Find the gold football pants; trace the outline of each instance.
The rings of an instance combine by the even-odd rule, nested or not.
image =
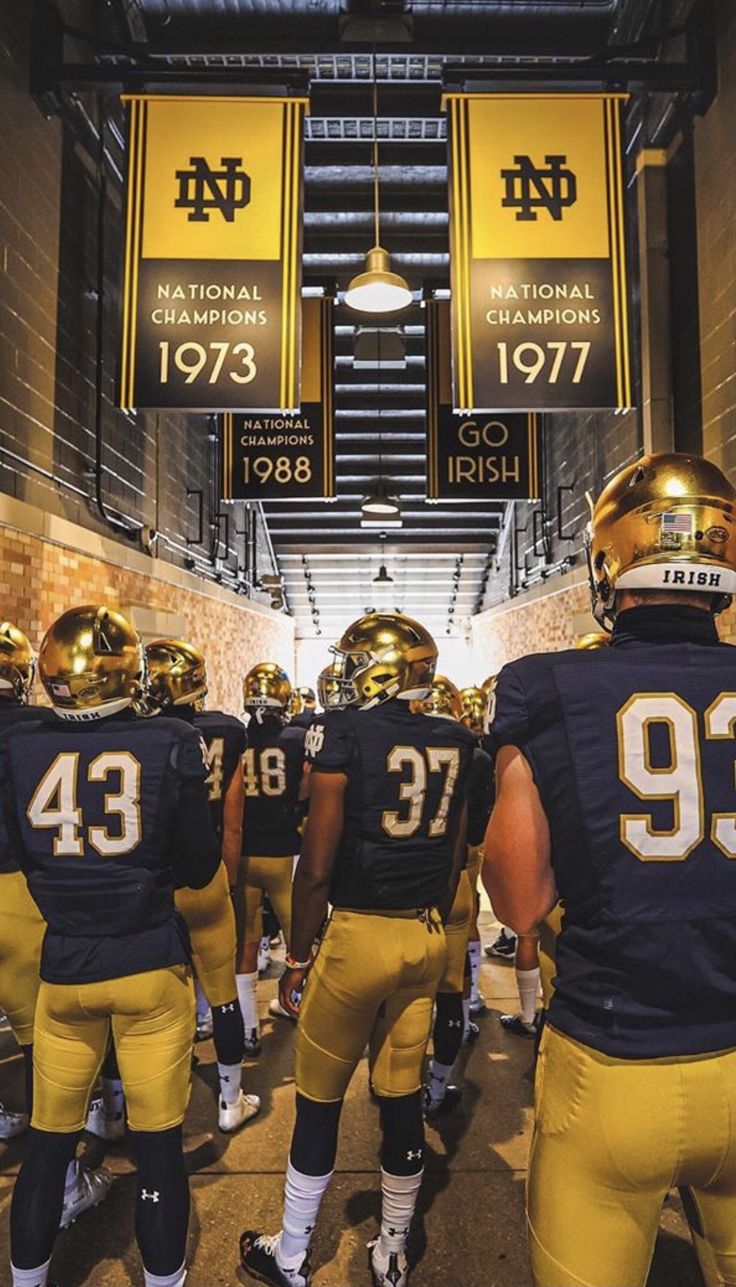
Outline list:
[[[252,942],[262,938],[262,906],[265,894],[269,898],[280,924],[287,947],[290,943],[292,886],[294,866],[294,858],[290,855],[285,857],[249,856],[243,859],[245,882],[245,909],[246,913],[245,942]]]
[[[562,905],[558,903],[539,926],[539,960],[543,1005],[544,1010],[548,1009],[554,994],[554,986],[553,982],[556,972],[556,941],[560,932],[563,913]]]
[[[29,893],[25,876],[20,872],[0,873],[0,1008],[5,1014],[20,1045],[30,1045],[33,1039],[34,1017],[40,983],[39,972],[42,943],[46,926],[37,905]]]
[[[85,1125],[90,1097],[112,1033],[127,1103],[128,1120],[133,1130],[163,1131],[182,1123],[188,1103],[195,1013],[194,993],[189,967],[175,966],[95,983],[72,985],[41,983],[34,1032],[34,1104],[32,1125],[41,1130],[60,1133],[79,1132]]]
[[[446,962],[444,972],[438,988],[438,992],[462,994],[464,990],[465,966],[468,944],[475,904],[473,888],[467,867],[461,872],[455,897],[445,928],[446,946]]]
[[[421,1087],[424,1054],[430,1032],[435,995],[446,962],[445,936],[438,913],[432,910],[422,918],[415,912],[382,915],[338,910],[333,913],[305,990],[298,1023],[296,1046],[296,1082],[299,1093],[321,1103],[341,1100],[368,1042],[373,1086],[378,1095],[397,1097],[413,1093]]]
[[[537,1287],[645,1287],[664,1199],[673,1186],[688,1186],[710,1257],[724,1283],[736,1284],[736,1050],[714,1055],[637,1061],[612,1059],[547,1027],[543,1035],[536,1077],[536,1123],[530,1159],[527,1194],[527,1221],[533,1277]]]
[[[199,890],[184,888],[177,891],[175,898],[177,908],[186,920],[190,935],[194,969],[210,1006],[220,1006],[232,1001],[237,995],[235,972],[236,940],[235,917],[229,891],[228,878],[224,864],[222,862],[209,885]]]
[[[475,899],[477,892],[478,882],[483,859],[482,845],[472,846],[468,845],[468,855],[465,870],[467,873],[473,895]]]

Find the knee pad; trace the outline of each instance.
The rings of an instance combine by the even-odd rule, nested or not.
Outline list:
[[[409,1095],[396,1097],[377,1096],[380,1108],[383,1140],[381,1158],[383,1170],[394,1176],[407,1176],[419,1173],[423,1168],[424,1130],[421,1090]]]
[[[336,1156],[340,1115],[343,1101],[319,1102],[308,1099],[297,1092],[296,1097],[297,1118],[290,1153],[290,1160],[294,1168],[303,1175],[324,1176],[333,1170]]]
[[[433,1034],[434,1058],[440,1063],[450,1067],[454,1062],[461,1048],[464,1022],[463,1017],[462,995],[458,993],[438,993],[436,999],[436,1016]]]
[[[241,1063],[244,1053],[244,1027],[242,1013],[238,999],[236,996],[232,1001],[224,1005],[212,1007],[213,1040],[218,1063],[231,1066]]]

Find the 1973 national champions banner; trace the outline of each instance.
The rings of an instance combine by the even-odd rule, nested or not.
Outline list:
[[[247,409],[289,411],[299,406],[302,134],[305,99],[184,96],[129,96],[128,100],[128,159],[123,334],[120,376],[120,404],[125,407],[213,410]]]

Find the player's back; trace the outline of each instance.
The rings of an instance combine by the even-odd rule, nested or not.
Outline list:
[[[173,891],[183,862],[181,792],[187,782],[202,783],[206,774],[201,738],[183,722],[164,719],[140,721],[127,712],[106,719],[75,723],[55,719],[53,724],[30,721],[13,728],[0,739],[0,772],[5,793],[5,812],[31,892],[48,924],[41,975],[49,981],[92,981],[186,962],[189,947],[173,905]]]
[[[195,714],[193,723],[206,744],[209,772],[206,783],[213,823],[218,834],[222,832],[223,812],[223,802],[247,744],[247,736],[245,727],[241,720],[217,710],[206,710]]]
[[[301,839],[297,827],[297,805],[304,760],[305,729],[291,724],[283,725],[280,718],[266,714],[251,718],[247,732],[248,745],[244,756],[245,806],[243,840],[243,853],[250,856],[286,856],[298,853]]]
[[[408,702],[393,700],[366,711],[353,708],[320,716],[309,734],[315,769],[322,771],[343,771],[347,776],[344,829],[333,877],[331,902],[338,907],[403,909],[437,904],[445,895],[452,862],[456,818],[465,794],[467,770],[476,738],[459,723],[441,717],[411,712]]]
[[[505,669],[499,684],[494,731],[497,744],[519,744],[530,762],[550,824],[554,873],[566,911],[557,952],[557,989],[549,1020],[569,1035],[616,1056],[640,1058],[704,1052],[736,1044],[736,795],[734,788],[736,697],[736,650],[712,641],[699,641],[697,621],[689,638],[686,629],[678,641],[654,643],[623,634],[610,649],[529,657]]]
[[[57,718],[49,707],[23,705],[19,703],[2,700],[0,704],[0,735],[10,728],[31,722],[53,722]],[[19,865],[11,842],[3,823],[0,818],[0,874],[19,871]]]

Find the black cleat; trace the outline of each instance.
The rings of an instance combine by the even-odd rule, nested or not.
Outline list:
[[[505,1014],[498,1017],[502,1026],[506,1031],[518,1036],[528,1038],[535,1038],[537,1034],[538,1019],[529,1024],[524,1020],[521,1014]]]
[[[299,1268],[282,1268],[277,1262],[275,1253],[281,1234],[267,1236],[252,1230],[242,1232],[239,1242],[241,1266],[248,1275],[269,1287],[311,1287],[311,1268],[307,1251]]]
[[[509,959],[514,957],[516,951],[517,939],[515,935],[509,934],[502,928],[499,934],[494,942],[485,948],[485,955],[492,958]]]
[[[435,1121],[439,1117],[453,1110],[463,1096],[460,1087],[451,1084],[447,1086],[442,1100],[433,1100],[425,1087],[424,1098],[424,1116],[426,1121],[430,1123]]]

